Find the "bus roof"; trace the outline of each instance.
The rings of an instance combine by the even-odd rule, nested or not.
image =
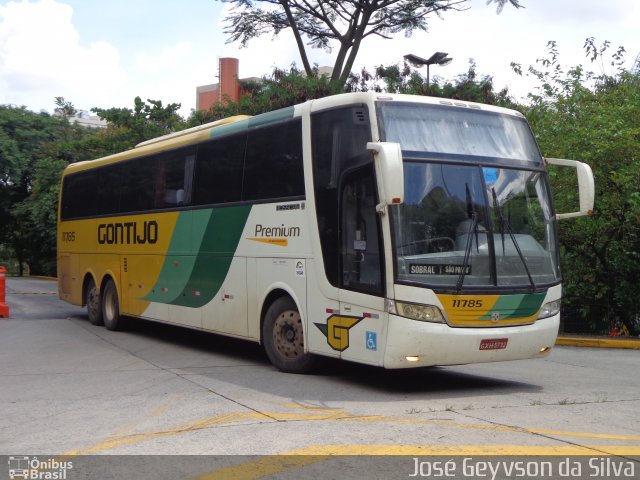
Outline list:
[[[378,92],[355,92],[330,96],[317,99],[311,100],[311,111],[321,110],[351,103],[366,103],[371,105],[375,102],[380,101],[421,103],[433,105],[439,105],[479,110],[510,115],[520,117],[524,117],[521,113],[515,110],[492,105],[446,98],[425,96],[421,95],[399,94],[393,94]]]
[[[441,105],[487,111],[515,116],[524,117],[521,113],[515,110],[490,105],[444,98],[401,94],[390,94],[374,92],[354,92],[341,94],[310,100],[300,105],[288,107],[254,116],[240,115],[234,116],[141,142],[132,149],[95,160],[86,161],[70,164],[65,170],[64,175],[71,173],[138,157],[165,150],[170,150],[183,146],[201,142],[217,136],[221,136],[277,122],[294,116],[294,111],[301,112],[297,109],[305,106],[312,112],[350,104],[359,103],[372,105],[378,101],[405,102],[422,103],[434,105]]]
[[[205,131],[230,123],[236,122],[251,117],[247,115],[238,115],[216,121],[179,131],[138,143],[134,148],[139,148],[181,137],[194,133]]]

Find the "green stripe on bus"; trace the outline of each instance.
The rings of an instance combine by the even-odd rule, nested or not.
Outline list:
[[[492,314],[498,312],[501,319],[516,318],[525,318],[533,315],[538,312],[546,295],[546,291],[541,293],[508,295],[502,295],[490,311],[480,319],[483,320],[491,320]]]
[[[183,287],[188,281],[191,275],[194,263],[194,257],[191,257],[187,254],[192,251],[193,224],[192,217],[192,212],[182,212],[178,216],[160,274],[151,292],[142,299],[148,301],[162,303],[170,303],[176,298]]]
[[[210,138],[219,138],[230,135],[240,132],[248,130],[248,121],[245,119],[219,126],[211,129],[210,134]]]
[[[198,246],[196,255],[174,256],[167,256],[161,273],[152,293],[144,300],[196,308],[202,307],[213,299],[218,292],[227,275],[252,206],[240,206],[194,211],[191,220],[192,227],[182,232],[173,232],[177,243],[183,243],[182,237],[190,232],[192,236],[193,247]],[[169,284],[172,295],[163,295],[161,289]],[[179,269],[174,263],[179,262]],[[172,238],[170,250],[174,243]],[[177,275],[177,271],[183,272]]]
[[[246,119],[222,125],[211,129],[210,134],[210,138],[219,138],[241,132],[246,130],[279,122],[293,118],[294,114],[294,107],[287,107],[282,109],[262,114]]]
[[[285,120],[293,118],[294,114],[294,106],[288,107],[278,110],[262,114],[252,117],[248,119],[249,128],[253,128],[279,122]]]

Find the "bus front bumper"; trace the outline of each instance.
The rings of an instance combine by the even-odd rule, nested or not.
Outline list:
[[[446,324],[421,322],[389,314],[387,341],[384,357],[384,368],[393,369],[440,365],[454,365],[546,357],[554,344],[558,333],[560,319],[559,315],[539,320],[530,325],[511,327],[481,328],[453,328]]]

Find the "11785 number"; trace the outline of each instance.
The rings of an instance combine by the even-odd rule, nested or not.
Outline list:
[[[483,308],[483,300],[479,299],[455,299],[452,303],[454,308]]]

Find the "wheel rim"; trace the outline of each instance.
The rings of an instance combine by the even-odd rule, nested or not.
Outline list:
[[[288,358],[295,358],[304,354],[303,332],[301,319],[299,313],[294,310],[286,310],[279,315],[274,323],[273,336],[274,342],[277,349],[282,355]]]
[[[105,292],[104,305],[105,306],[104,311],[105,318],[108,320],[112,320],[114,316],[115,307],[113,302],[114,300],[114,296],[113,292],[111,288],[107,288]]]

